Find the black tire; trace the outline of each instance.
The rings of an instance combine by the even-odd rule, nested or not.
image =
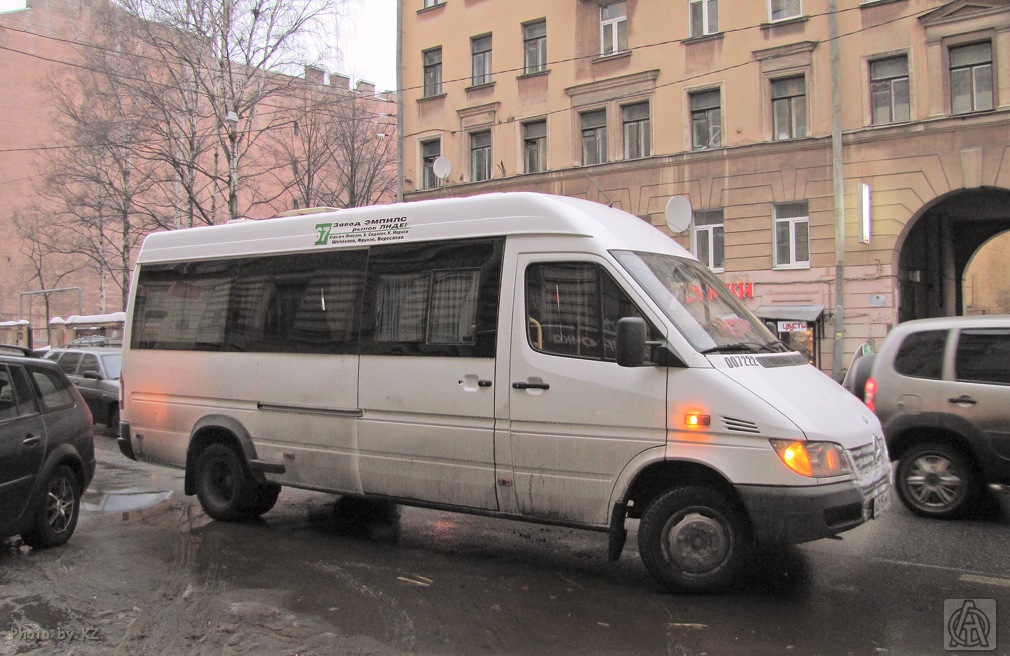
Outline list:
[[[110,408],[108,415],[108,422],[106,425],[106,431],[108,435],[113,438],[118,438],[120,434],[120,411],[117,403]]]
[[[962,516],[971,506],[977,497],[980,485],[970,459],[957,448],[946,444],[929,442],[911,446],[900,458],[897,470],[897,490],[900,498],[906,507],[920,516],[944,519]]]
[[[250,514],[248,509],[252,503],[255,484],[241,459],[231,447],[221,443],[214,443],[204,448],[197,459],[195,475],[197,496],[202,508],[211,518],[223,521],[234,521],[248,518]]]
[[[736,578],[750,549],[752,538],[744,515],[734,507],[716,490],[704,487],[684,487],[670,490],[649,504],[641,519],[638,536],[640,557],[650,574],[669,589],[676,592],[701,592],[708,593],[722,591]]]
[[[69,467],[61,464],[53,470],[43,486],[33,525],[22,537],[24,542],[30,546],[40,548],[59,546],[66,543],[74,532],[79,518],[81,490],[77,477]]]
[[[271,510],[274,506],[281,490],[281,486],[273,483],[256,483],[252,492],[250,501],[245,510],[247,516],[252,517],[258,517]]]

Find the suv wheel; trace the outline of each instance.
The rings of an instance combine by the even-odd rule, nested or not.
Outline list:
[[[33,526],[22,537],[25,543],[33,547],[50,547],[62,545],[67,542],[75,530],[80,510],[80,486],[76,476],[68,466],[60,465],[53,470],[43,488],[43,494],[40,505],[37,509]]]
[[[934,518],[953,518],[961,515],[968,509],[976,494],[978,483],[969,459],[957,448],[941,443],[924,443],[913,446],[901,456],[897,471],[897,485],[899,496],[908,508],[919,515]]]

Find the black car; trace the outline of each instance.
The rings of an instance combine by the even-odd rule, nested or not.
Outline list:
[[[0,347],[0,539],[19,534],[27,545],[38,547],[58,546],[66,542],[75,530],[80,510],[81,496],[92,480],[95,469],[95,456],[92,434],[92,416],[82,396],[52,361],[32,356],[30,351],[19,349],[23,354],[7,354],[11,347]]]
[[[119,412],[120,378],[122,358],[122,346],[91,339],[86,341],[77,339],[65,348],[53,348],[44,356],[57,362],[60,368],[81,393],[90,409],[95,423],[105,425],[107,434],[118,438],[120,421]]]

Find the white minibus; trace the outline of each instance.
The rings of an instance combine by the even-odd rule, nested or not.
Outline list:
[[[878,516],[888,501],[892,473],[879,422],[854,396],[778,341],[709,270],[664,233],[630,214],[585,200],[530,193],[507,193],[370,207],[156,233],[144,240],[134,275],[124,345],[120,450],[130,458],[185,469],[185,493],[196,494],[207,515],[220,521],[256,517],[272,509],[282,485],[426,507],[609,532],[609,557],[616,561],[624,547],[626,519],[638,519],[638,550],[649,573],[671,590],[703,591],[723,588],[735,577],[752,545],[802,542],[836,535]]]

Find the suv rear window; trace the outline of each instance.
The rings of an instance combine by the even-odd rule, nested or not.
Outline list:
[[[943,330],[913,333],[905,337],[898,351],[895,361],[895,370],[902,375],[919,378],[936,379],[941,379],[943,358],[948,331]]]
[[[1010,385],[1010,329],[969,329],[961,331],[958,341],[955,362],[955,378],[961,381]]]

